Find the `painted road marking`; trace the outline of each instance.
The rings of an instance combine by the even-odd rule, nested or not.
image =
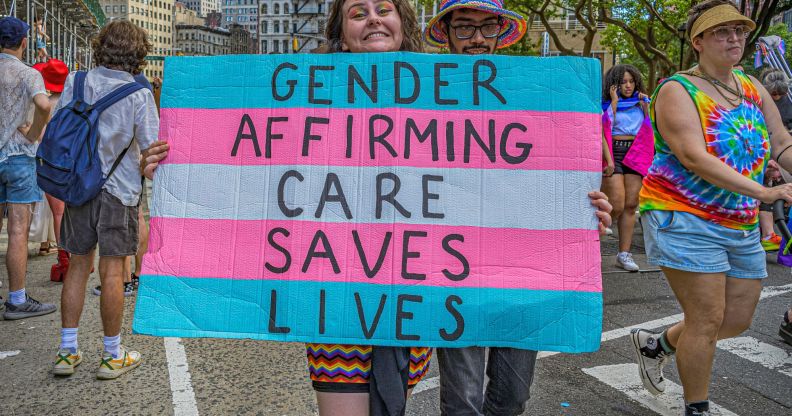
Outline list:
[[[4,359],[6,358],[15,356],[21,353],[21,351],[19,350],[15,350],[13,351],[0,351],[0,359]]]
[[[604,342],[620,338],[630,334],[631,329],[635,328],[654,329],[671,325],[683,319],[683,314],[680,313],[662,318],[622,328],[611,330],[603,333],[601,337],[601,342]],[[788,285],[764,287],[760,296],[760,300],[792,292],[792,284],[786,284]],[[422,381],[416,388],[412,394],[416,394],[439,386],[439,377],[433,377]],[[537,356],[538,359],[550,357],[560,353],[556,352],[540,351]],[[422,385],[429,385],[423,389]]]
[[[792,355],[788,352],[782,349],[769,344],[764,343],[752,337],[740,337],[719,341],[717,345],[718,348],[729,352],[747,360],[757,363],[769,369],[777,371],[788,376],[792,377]]]
[[[655,396],[646,391],[639,377],[639,369],[637,364],[616,364],[583,369],[585,373],[614,388],[645,407],[663,416],[676,416],[684,414],[683,407],[684,400],[682,394],[682,387],[666,379],[666,388],[663,394]],[[737,416],[736,414],[710,401],[710,408],[713,414],[719,414],[723,416]]]
[[[184,347],[181,343],[180,338],[166,337],[164,341],[170,381],[175,416],[199,416],[197,404],[191,381],[186,353]]]

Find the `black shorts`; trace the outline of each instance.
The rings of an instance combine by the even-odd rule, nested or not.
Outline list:
[[[61,228],[61,244],[67,252],[77,255],[86,255],[99,245],[99,256],[131,256],[136,254],[138,243],[138,207],[125,206],[119,199],[103,189],[95,198],[81,206],[74,206],[66,205]]]
[[[623,160],[635,140],[613,140],[612,146],[613,150],[614,166],[614,174],[631,174],[641,176],[644,176],[639,173],[623,164]]]

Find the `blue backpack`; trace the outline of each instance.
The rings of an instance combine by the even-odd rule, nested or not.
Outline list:
[[[120,154],[106,176],[102,172],[101,162],[98,152],[98,120],[101,113],[117,102],[144,87],[137,83],[131,82],[116,89],[93,104],[86,103],[84,99],[86,72],[75,72],[72,101],[57,112],[49,122],[36,155],[37,169],[37,181],[40,188],[47,193],[73,206],[83,205],[98,195],[107,179],[111,176],[127,152],[132,142]]]

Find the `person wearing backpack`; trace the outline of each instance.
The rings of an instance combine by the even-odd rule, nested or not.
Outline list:
[[[63,286],[61,302],[62,318],[61,340],[53,370],[55,375],[71,375],[83,359],[77,341],[78,325],[83,306],[87,283],[98,242],[101,291],[100,308],[104,334],[104,350],[97,373],[98,379],[114,379],[138,366],[141,362],[140,352],[127,350],[119,344],[124,305],[123,284],[123,262],[127,256],[135,255],[138,244],[138,207],[141,188],[139,164],[141,149],[147,149],[158,137],[159,120],[152,92],[135,82],[133,76],[141,72],[151,47],[144,30],[128,21],[117,20],[107,24],[93,41],[93,59],[97,67],[86,73],[73,73],[67,79],[62,96],[37,155],[39,185],[47,192],[53,192],[66,203],[61,232],[62,246],[71,253],[70,266]],[[84,118],[91,126],[86,137],[74,137],[79,125],[72,123],[75,114]],[[97,158],[102,169],[96,177],[91,175]],[[66,158],[53,150],[62,148],[74,157]],[[75,143],[86,151],[75,153]]]
[[[0,229],[4,210],[8,210],[8,230],[9,238],[6,256],[6,266],[9,278],[9,299],[5,303],[0,296],[0,311],[5,310],[3,317],[7,320],[21,319],[48,314],[56,310],[55,305],[41,303],[27,295],[25,287],[27,263],[27,243],[33,203],[42,200],[42,194],[36,183],[36,172],[34,156],[36,151],[36,143],[40,138],[49,115],[50,107],[42,75],[21,61],[27,47],[27,37],[30,27],[23,21],[14,17],[5,17],[0,20],[0,117]],[[32,113],[32,121],[27,117]]]

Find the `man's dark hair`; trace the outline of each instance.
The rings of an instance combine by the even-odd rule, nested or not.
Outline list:
[[[0,46],[4,49],[8,49],[17,50],[20,48],[25,37],[22,37],[16,44],[4,43]]]
[[[96,65],[127,72],[133,75],[139,74],[146,65],[145,57],[150,53],[152,46],[145,31],[131,22],[123,20],[115,20],[106,25],[92,42],[93,56]]]

